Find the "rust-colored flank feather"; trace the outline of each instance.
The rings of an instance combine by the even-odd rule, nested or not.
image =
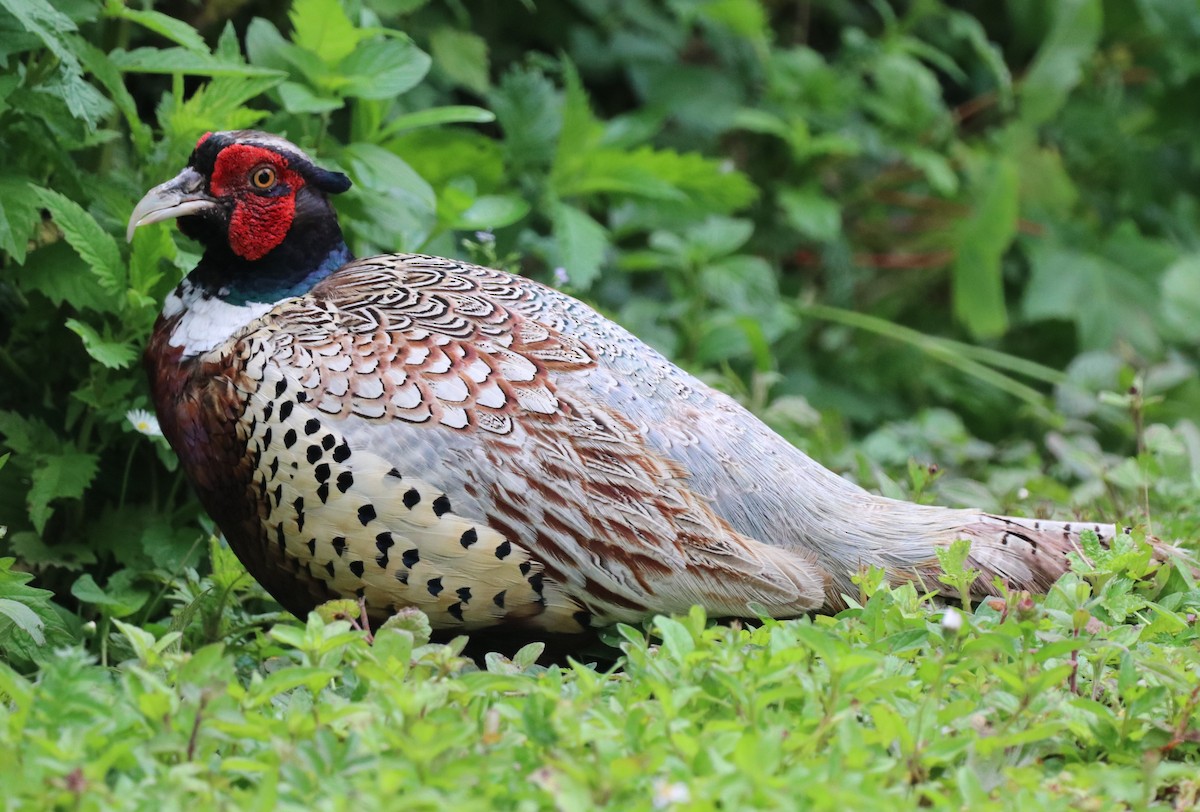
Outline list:
[[[937,589],[937,547],[970,538],[979,594],[991,593],[995,576],[1015,589],[1043,590],[1063,572],[1084,528],[1111,540],[1113,526],[1035,521],[904,503],[872,495],[828,471],[780,438],[730,398],[706,386],[582,303],[532,281],[500,271],[428,256],[400,254],[351,260],[326,197],[349,184],[342,176],[320,169],[295,146],[274,136],[246,131],[205,136],[181,177],[155,189],[134,212],[144,223],[167,218],[172,204],[185,213],[180,225],[207,245],[205,259],[167,302],[146,354],[162,426],[201,499],[249,571],[288,609],[299,614],[332,597],[360,597],[377,617],[416,605],[441,629],[506,626],[558,633],[702,605],[712,616],[791,615],[843,606],[853,573],[868,565],[884,566],[893,582],[914,579]],[[295,216],[284,238],[266,228],[269,247],[241,225],[245,205],[258,214],[290,195],[281,205]],[[250,148],[280,155],[276,188],[259,190],[262,163],[221,153]],[[234,166],[247,177],[224,177],[217,195],[208,177],[216,166]]]

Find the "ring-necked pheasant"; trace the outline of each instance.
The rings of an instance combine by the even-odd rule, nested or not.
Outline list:
[[[447,259],[405,253],[353,260],[327,197],[351,186],[345,175],[322,169],[291,142],[259,131],[206,134],[180,175],[150,191],[134,208],[128,230],[170,218],[206,248],[202,260],[167,300],[145,354],[162,427],[204,505],[250,572],[284,607],[299,614],[330,598],[359,596],[376,616],[410,605],[423,609],[438,628],[477,628],[497,624],[562,632],[703,606],[711,616],[752,616],[754,604],[779,618],[842,605],[852,574],[869,564],[885,567],[892,581],[917,578],[936,588],[936,547],[969,538],[980,595],[997,575],[1013,587],[1042,591],[1064,571],[1084,525],[1000,517],[976,511],[924,506],[874,496],[813,462],[727,396],[711,389],[587,305],[528,279]],[[1109,540],[1112,525],[1085,525]]]

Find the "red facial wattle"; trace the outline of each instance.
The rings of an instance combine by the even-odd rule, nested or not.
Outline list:
[[[284,241],[295,215],[295,194],[305,181],[301,175],[288,167],[286,158],[267,149],[249,145],[234,144],[218,153],[210,183],[210,192],[217,197],[231,196],[235,202],[230,218],[228,236],[230,248],[239,256],[252,261],[260,259]],[[269,166],[277,175],[271,194],[265,194],[251,186],[249,179],[255,168]]]

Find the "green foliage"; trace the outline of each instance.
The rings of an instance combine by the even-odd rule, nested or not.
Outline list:
[[[1132,808],[1166,808],[1195,794],[1197,626],[1186,618],[1200,603],[1194,588],[1142,582],[1134,589],[1150,622],[1108,625],[1085,607],[1100,608],[1081,580],[1058,588],[1043,607],[1018,594],[984,603],[954,630],[935,622],[914,587],[880,588],[839,615],[749,627],[711,625],[700,612],[617,630],[621,669],[604,671],[576,662],[546,667],[535,664],[541,645],[527,646],[510,659],[492,654],[481,669],[459,655],[463,641],[433,646],[416,625],[398,621],[371,633],[318,613],[269,628],[250,666],[225,643],[179,648],[180,632],[154,632],[115,620],[114,646],[124,653],[116,668],[101,668],[78,647],[66,649],[31,680],[0,664],[0,742],[14,757],[0,761],[0,774],[9,802],[103,808],[143,803],[300,809],[328,802],[416,808],[815,808],[1067,808],[1094,797]]]
[[[0,0],[0,583],[0,739],[18,758],[0,760],[5,798],[42,807],[181,802],[311,808],[316,798],[406,806],[655,808],[1073,806],[1101,798],[1131,807],[1185,807],[1196,799],[1196,584],[1189,568],[1156,567],[1138,535],[1194,542],[1200,478],[1196,341],[1200,336],[1200,235],[1193,93],[1200,71],[1197,10],[1171,1],[981,4],[922,2],[784,4],[739,0],[463,4],[407,0],[179,5],[175,17],[142,4]],[[746,629],[709,626],[697,615],[621,631],[619,670],[535,666],[537,647],[470,667],[459,644],[432,646],[425,616],[406,612],[371,633],[352,604],[332,607],[303,627],[285,621],[207,524],[152,422],[138,358],[164,297],[196,260],[198,248],[165,224],[119,239],[135,200],[179,169],[203,132],[246,126],[282,132],[356,182],[337,204],[355,252],[409,250],[466,256],[568,288],[742,402],[823,463],[889,496],[1023,513],[1119,517],[1139,526],[1107,551],[1089,539],[1046,599],[1015,595],[967,609],[961,630],[937,624],[921,596],[862,572],[859,600],[839,616]],[[942,554],[943,582],[964,593],[975,574],[958,545]]]

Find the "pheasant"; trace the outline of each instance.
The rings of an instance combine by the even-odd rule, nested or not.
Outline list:
[[[1084,528],[1109,541],[1114,526],[1031,520],[914,504],[873,495],[816,463],[727,396],[707,386],[582,302],[526,278],[453,260],[409,253],[352,258],[329,198],[352,185],[345,175],[322,168],[290,141],[260,131],[206,133],[177,177],[153,189],[135,206],[127,230],[172,218],[205,249],[201,260],[166,300],[144,356],[161,425],[202,503],[248,570],[284,608],[298,615],[336,597],[359,598],[376,618],[415,605],[441,630],[499,627],[543,633],[568,632],[702,606],[711,617],[790,616],[842,607],[856,571],[880,565],[892,583],[914,580],[937,589],[937,548],[968,538],[978,597],[992,593],[996,577],[1013,588],[1043,591],[1063,572]]]

